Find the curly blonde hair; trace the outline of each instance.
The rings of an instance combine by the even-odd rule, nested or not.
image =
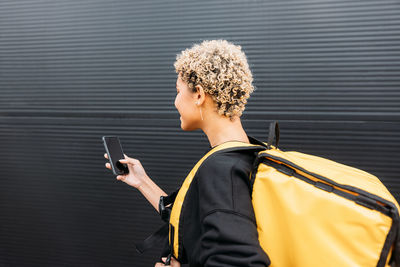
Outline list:
[[[242,52],[241,47],[233,44],[225,40],[211,40],[209,41],[204,41],[200,44],[196,44],[192,47],[183,51],[177,55],[176,61],[174,65],[176,72],[180,75],[182,80],[187,83],[190,89],[194,92],[196,91],[195,86],[201,85],[206,93],[210,94],[216,104],[218,113],[227,117],[232,118],[236,116],[240,117],[245,108],[247,100],[254,89],[252,84],[253,78],[247,60],[246,55]]]

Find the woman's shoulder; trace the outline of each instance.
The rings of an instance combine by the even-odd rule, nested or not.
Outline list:
[[[197,173],[203,180],[207,181],[211,179],[214,180],[218,178],[220,180],[226,180],[222,182],[226,182],[232,178],[232,174],[235,177],[245,175],[250,172],[254,162],[256,154],[253,150],[234,150],[232,151],[219,151],[211,155],[202,163],[197,172]]]
[[[255,157],[255,153],[248,151],[232,151],[230,152],[217,153],[207,159],[198,170],[195,177],[195,185],[193,188],[201,205],[201,214],[208,214],[214,210],[230,210],[251,217],[251,202],[249,182],[250,175]]]

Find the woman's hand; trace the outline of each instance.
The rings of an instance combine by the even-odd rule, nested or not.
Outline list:
[[[171,265],[166,265],[162,262],[159,262],[155,264],[155,267],[169,266],[174,267],[180,267],[181,265],[175,258],[171,257]],[[161,259],[165,262],[167,258],[163,258]]]
[[[124,164],[127,164],[129,171],[129,173],[124,175],[119,175],[115,178],[118,180],[122,181],[136,188],[139,188],[146,179],[149,179],[142,165],[139,160],[131,158],[130,158],[124,154],[125,158],[126,159],[121,159],[120,162]],[[106,168],[110,169],[111,171],[111,167],[110,163],[106,163]],[[108,160],[108,156],[106,152],[103,156]]]

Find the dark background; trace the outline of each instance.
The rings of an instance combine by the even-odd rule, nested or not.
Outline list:
[[[249,102],[243,118],[244,126],[251,135],[266,141],[268,122],[278,120],[281,124],[281,149],[296,150],[325,157],[366,170],[379,177],[399,201],[400,199],[400,144],[400,1],[308,1],[111,1],[99,0],[69,1],[25,0],[27,1],[0,1],[0,266],[153,266],[159,253],[157,248],[144,255],[135,253],[134,242],[142,240],[161,225],[158,215],[137,191],[118,181],[104,167],[102,135],[119,135],[126,154],[140,159],[151,177],[169,193],[178,187],[195,162],[208,148],[207,139],[199,132],[182,132],[179,126],[179,116],[174,106],[176,76],[173,66],[177,52],[205,39],[226,39],[242,46],[254,74],[256,90]]]

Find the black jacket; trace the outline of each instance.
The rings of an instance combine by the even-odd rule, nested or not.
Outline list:
[[[183,255],[191,267],[202,266],[268,266],[270,262],[268,257],[259,245],[258,235],[249,187],[249,176],[255,156],[255,151],[220,151],[213,154],[204,161],[198,170],[187,193],[182,211],[183,223],[179,228],[183,235]]]

